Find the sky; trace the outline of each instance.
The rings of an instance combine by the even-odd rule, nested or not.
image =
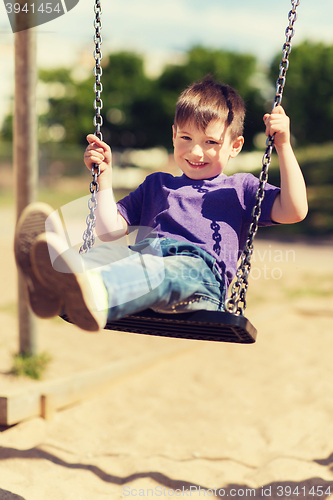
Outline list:
[[[103,53],[121,50],[135,50],[146,57],[149,74],[157,74],[165,62],[178,61],[184,52],[194,45],[201,44],[207,47],[256,54],[259,60],[267,63],[280,51],[285,40],[285,31],[291,6],[290,0],[179,0],[102,0],[102,17]],[[37,28],[37,63],[40,68],[71,66],[77,70],[93,68],[93,0],[80,0],[77,6],[64,15]],[[305,40],[319,41],[333,45],[333,0],[300,0],[294,40],[295,45]],[[5,9],[6,0],[0,4],[0,122],[9,109],[10,97],[13,93],[14,83],[14,38]]]

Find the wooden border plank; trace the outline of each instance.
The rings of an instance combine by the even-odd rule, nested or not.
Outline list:
[[[160,354],[152,353],[114,362],[98,369],[77,373],[67,377],[51,381],[39,382],[30,390],[12,392],[0,397],[0,425],[12,425],[29,418],[41,416],[47,419],[51,418],[55,411],[80,402],[88,398],[92,397],[105,390],[113,383],[122,377],[131,375],[173,355],[182,353],[189,350],[188,343],[186,348],[171,346]]]

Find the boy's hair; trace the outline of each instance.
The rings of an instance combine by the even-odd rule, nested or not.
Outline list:
[[[221,120],[225,122],[230,129],[231,140],[235,140],[239,136],[243,135],[245,111],[244,101],[232,87],[214,81],[212,77],[208,75],[201,81],[194,83],[182,92],[177,102],[174,122],[175,126],[182,127],[188,122],[193,122],[198,127],[205,131],[209,123],[214,120]]]

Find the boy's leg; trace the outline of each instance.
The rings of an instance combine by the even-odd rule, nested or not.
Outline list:
[[[65,310],[72,322],[79,327],[88,331],[97,331],[105,326],[107,319],[107,293],[100,275],[92,271],[84,272],[82,258],[67,245],[58,235],[51,233],[39,235],[32,248],[31,255],[33,270],[39,281],[50,290],[54,291],[64,304]]]
[[[178,312],[202,308],[216,310],[220,309],[220,285],[204,259],[180,255],[169,257],[163,257],[148,245],[141,253],[113,243],[100,245],[81,257],[68,247],[56,234],[44,234],[37,239],[31,253],[34,271],[41,282],[59,295],[63,300],[66,312],[73,323],[86,330],[94,331],[105,325],[107,319],[115,320],[145,309],[151,308],[165,312]]]
[[[225,289],[224,284],[221,279],[205,260],[204,258],[185,255],[176,255],[173,257],[167,257],[164,259],[165,273],[165,292],[161,295],[159,299],[152,307],[156,312],[165,313],[179,313],[188,312],[196,310],[208,310],[215,311],[224,309],[224,303]]]
[[[38,202],[27,206],[23,211],[18,221],[15,232],[14,245],[14,252],[17,265],[20,270],[23,274],[27,284],[28,298],[32,311],[38,316],[44,318],[49,318],[59,314],[62,306],[61,299],[49,289],[42,285],[36,277],[31,264],[30,254],[31,248],[37,237],[47,230],[52,232],[59,233],[63,232],[61,223],[53,209],[48,204]],[[47,220],[47,229],[45,226]]]
[[[41,318],[48,318],[58,315],[64,307],[75,324],[84,329],[93,331],[105,326],[106,314],[100,311],[107,311],[106,290],[99,274],[93,272],[94,268],[104,264],[105,260],[101,262],[98,255],[96,261],[91,263],[92,271],[88,273],[89,279],[82,271],[82,263],[85,256],[80,256],[73,251],[64,240],[64,230],[56,212],[49,206],[43,203],[35,203],[28,206],[23,212],[17,225],[16,230],[14,248],[16,261],[18,266],[25,278],[29,295],[29,302],[34,313]],[[126,258],[132,251],[127,248],[112,244],[112,255],[107,255],[108,263]],[[54,259],[50,260],[50,251],[52,251],[52,243],[56,240],[53,253],[64,256],[55,263],[62,269],[58,273],[53,267]],[[141,283],[138,294],[146,293]],[[101,299],[103,304],[96,304],[94,298]],[[91,295],[91,282],[93,282],[94,296]],[[94,252],[89,252],[90,260]],[[54,238],[50,232],[57,234]],[[68,272],[64,272],[67,265]],[[121,250],[119,254],[115,249]],[[135,278],[131,274],[130,279]]]
[[[164,279],[163,261],[154,259],[146,269],[144,257],[140,253],[114,243],[108,243],[95,247],[86,254],[80,255],[67,246],[66,242],[56,234],[41,234],[36,240],[31,251],[31,258],[34,272],[40,282],[62,298],[66,314],[72,322],[84,330],[95,331],[105,326],[108,314],[114,318],[116,313],[117,318],[146,308],[156,302],[154,294],[147,296],[152,289],[157,287]]]
[[[137,251],[131,251],[126,248],[120,249],[120,258],[114,259],[117,252],[117,245],[111,244],[101,245],[84,256],[86,268],[95,268],[100,274],[108,293],[108,320],[116,320],[128,315],[150,308],[160,312],[167,312],[171,313],[202,309],[217,310],[223,308],[224,287],[204,258],[186,255],[174,255],[166,257],[164,252],[160,249],[158,240],[156,245],[148,245]],[[133,248],[138,249],[138,244]],[[126,255],[126,251],[132,252]]]

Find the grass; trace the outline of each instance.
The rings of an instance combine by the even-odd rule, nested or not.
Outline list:
[[[76,199],[80,198],[84,196],[89,195],[89,181],[87,184],[87,188],[85,191],[82,189],[73,190],[72,192],[61,191],[56,189],[42,187],[39,191],[38,200],[47,203],[52,206],[55,210],[71,202]]]
[[[17,316],[17,303],[15,302],[9,302],[0,306],[0,313],[5,313],[13,316]]]
[[[260,305],[263,307],[274,299],[276,303],[286,303],[290,304],[301,299],[312,299],[317,305],[321,300],[327,305],[327,299],[333,299],[333,291],[332,287],[333,277],[332,271],[327,274],[311,274],[307,272],[302,274],[298,279],[298,284],[290,284],[282,286],[277,282],[274,282],[274,287],[272,282],[268,281],[266,285],[270,286],[268,294],[266,288],[262,286],[263,281],[251,281],[249,287],[249,292],[247,298],[247,305],[251,307]]]
[[[14,194],[12,190],[4,189],[0,189],[0,207],[7,207],[13,205],[14,205],[15,201],[14,198]]]
[[[319,276],[309,275],[307,274],[302,276],[300,280],[301,286],[297,287],[289,288],[285,290],[285,295],[290,299],[294,299],[306,297],[320,298],[329,297],[333,296],[332,284],[333,280],[333,274],[327,274]]]
[[[36,355],[31,355],[23,353],[15,354],[13,360],[13,366],[11,370],[10,369],[10,374],[14,375],[18,377],[26,376],[32,379],[36,380],[40,380],[47,367],[51,360],[51,357],[48,353],[44,352]]]

